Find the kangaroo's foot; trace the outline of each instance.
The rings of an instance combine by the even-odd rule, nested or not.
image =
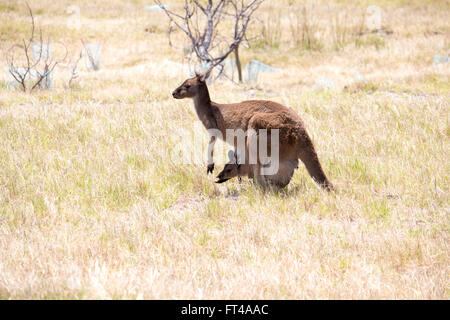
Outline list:
[[[208,164],[207,169],[207,174],[213,173],[214,167],[214,163],[210,164]]]
[[[336,189],[333,184],[332,184],[327,180],[326,182],[321,184],[321,185],[326,191],[331,192],[336,191]]]

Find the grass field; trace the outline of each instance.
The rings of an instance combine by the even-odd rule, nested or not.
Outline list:
[[[80,40],[102,43],[101,70],[89,73],[82,59],[71,89],[64,88],[70,72],[64,65],[56,69],[53,90],[28,93],[7,89],[4,54],[11,45],[28,36],[30,21],[25,5],[17,1],[0,0],[0,282],[0,299],[95,299],[99,298],[190,299],[450,299],[449,202],[449,129],[450,73],[448,64],[432,65],[435,53],[446,56],[450,53],[450,5],[449,1],[324,1],[305,5],[299,1],[267,1],[256,14],[259,20],[249,32],[260,35],[240,52],[244,64],[255,58],[282,71],[262,75],[257,84],[239,84],[220,79],[209,87],[212,100],[225,103],[253,99],[273,100],[293,108],[303,117],[326,173],[338,191],[328,194],[317,187],[301,164],[286,190],[263,192],[246,180],[216,185],[213,176],[206,174],[206,162],[195,165],[179,165],[171,160],[170,151],[178,144],[173,132],[182,129],[192,133],[197,119],[191,100],[173,100],[170,92],[189,76],[182,66],[184,38],[180,31],[173,34],[174,48],[168,46],[166,18],[162,13],[142,10],[152,1],[66,1],[30,0],[38,24],[53,40],[65,43],[73,59],[82,47]],[[377,4],[383,9],[382,32],[364,30],[364,12],[370,4]],[[80,29],[66,22],[73,17],[65,11],[70,4],[80,7]],[[313,90],[315,81],[323,76],[335,82],[336,90]],[[307,12],[311,30],[308,40],[299,35],[302,23],[300,12]],[[364,75],[366,82],[356,83],[354,72]],[[165,1],[177,10],[181,1]],[[216,163],[216,174],[224,163]]]

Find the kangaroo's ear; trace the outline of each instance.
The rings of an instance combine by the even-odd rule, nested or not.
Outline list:
[[[206,80],[207,79],[208,79],[211,73],[212,69],[211,67],[210,69],[209,69],[203,73],[204,74],[200,76],[200,81],[205,82]]]
[[[228,153],[229,163],[233,163],[235,160],[235,153],[231,150],[229,150]]]

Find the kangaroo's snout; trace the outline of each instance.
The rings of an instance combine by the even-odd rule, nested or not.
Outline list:
[[[216,181],[214,182],[216,183],[222,183],[227,181],[231,178],[227,178],[226,179],[225,174],[223,170],[222,172],[218,174],[216,178],[218,180]]]
[[[227,181],[231,179],[228,178],[224,178],[220,179],[214,182],[217,183],[219,184]]]
[[[178,99],[180,98],[180,94],[179,90],[180,91],[179,89],[175,89],[172,93],[173,98]]]
[[[224,183],[226,181],[230,180],[232,177],[228,175],[227,174],[227,170],[226,172],[225,167],[223,171],[222,169],[222,172],[217,175],[216,180],[217,178],[216,183]]]

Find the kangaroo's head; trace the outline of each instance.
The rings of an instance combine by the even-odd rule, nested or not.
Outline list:
[[[216,183],[222,183],[228,181],[228,180],[238,176],[239,172],[238,167],[240,166],[235,163],[230,163],[226,164],[221,172],[217,175],[217,179]]]
[[[205,79],[209,77],[209,72],[202,74],[197,74],[193,77],[186,80],[177,88],[172,92],[172,96],[176,99],[192,98],[199,94],[200,94],[201,90],[206,86]]]
[[[237,159],[236,155],[233,151],[229,151],[228,155],[230,160],[230,162],[225,165],[222,171],[218,174],[216,178],[219,179],[215,182],[218,183],[222,183],[231,179],[235,177],[240,177],[242,173],[241,172],[241,165],[237,163]]]

